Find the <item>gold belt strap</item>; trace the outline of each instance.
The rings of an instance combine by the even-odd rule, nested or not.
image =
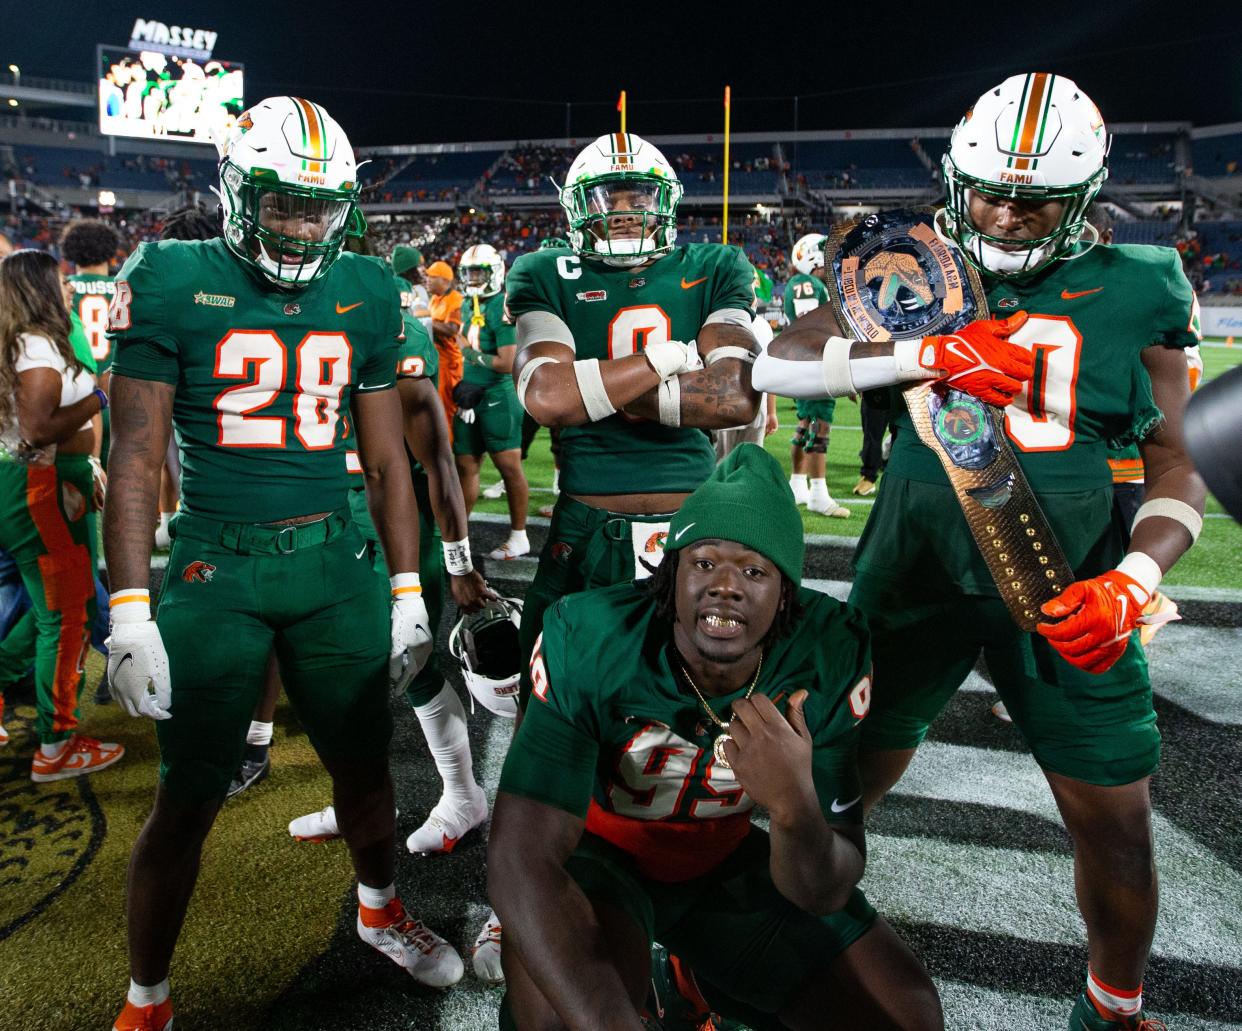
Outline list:
[[[1068,587],[1074,576],[1006,437],[1000,412],[994,407],[952,390],[942,402],[927,382],[907,387],[903,393],[920,440],[938,455],[956,495],[971,532],[1003,600],[1020,629],[1032,633],[1040,620],[1040,607]],[[969,455],[958,465],[936,431],[936,422],[949,441],[966,441],[991,432],[991,458],[982,468],[971,468]]]

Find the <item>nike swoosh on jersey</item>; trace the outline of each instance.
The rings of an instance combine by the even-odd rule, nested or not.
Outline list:
[[[706,281],[707,277],[703,277],[690,282],[687,282],[683,276],[681,282],[681,289],[690,289]]]
[[[839,803],[835,798],[829,807],[833,813],[842,813],[850,809],[860,801],[862,796],[861,794],[854,799],[844,804]]]
[[[696,523],[692,522],[678,531],[674,536],[674,541],[678,541],[683,535],[693,527]]]
[[[363,305],[366,301],[360,301],[344,306],[338,301],[335,306],[337,314],[343,314]]]
[[[1062,289],[1061,298],[1066,300],[1075,299],[1102,291],[1105,287],[1100,287],[1086,290],[1073,292]]]
[[[367,549],[365,543],[363,547],[355,556],[356,559],[361,559],[365,553]]]

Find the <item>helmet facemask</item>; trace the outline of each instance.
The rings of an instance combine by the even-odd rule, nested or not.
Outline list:
[[[1102,186],[1106,173],[1104,169],[1085,182],[1063,186],[1025,186],[995,183],[971,177],[955,167],[950,156],[946,155],[943,168],[948,197],[943,214],[943,229],[948,238],[960,248],[966,258],[979,270],[996,276],[1019,277],[1033,274],[1054,261],[1076,256],[1075,249],[1086,238],[1093,247],[1097,237],[1086,219],[1086,212]],[[990,197],[1028,200],[1036,202],[1060,201],[1064,208],[1055,227],[1045,235],[1025,241],[985,233],[973,224],[969,207],[971,194],[976,192]]]
[[[361,237],[366,231],[366,222],[357,206],[359,187],[349,183],[339,189],[295,185],[282,182],[277,174],[260,169],[245,170],[225,157],[221,163],[221,198],[224,215],[224,237],[232,252],[276,285],[288,289],[303,287],[325,275],[342,250],[347,236]]]
[[[585,177],[561,188],[561,203],[569,220],[571,245],[577,253],[619,267],[634,267],[670,252],[676,241],[676,210],[682,194],[681,182],[657,174],[626,171]]]
[[[504,272],[503,265],[484,264],[458,265],[457,273],[464,295],[472,297],[490,297],[499,293],[502,287]]]

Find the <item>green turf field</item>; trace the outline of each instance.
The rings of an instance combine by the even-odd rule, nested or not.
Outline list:
[[[853,511],[850,519],[832,519],[801,509],[804,528],[808,534],[858,537],[871,509],[872,499],[855,498],[850,493],[859,476],[858,451],[861,444],[861,430],[858,405],[845,399],[838,403],[828,451],[827,482],[833,498]],[[1242,551],[1242,528],[1227,516],[1214,498],[1208,498],[1204,530],[1196,545],[1167,576],[1167,583],[1208,587],[1242,588],[1242,566],[1235,560]],[[552,504],[551,486],[553,473],[548,434],[542,430],[533,444],[525,466],[531,489],[529,510],[531,515]],[[778,399],[779,430],[768,437],[764,447],[790,470],[790,439],[796,422],[793,400]],[[1203,348],[1206,381],[1242,362],[1242,347],[1207,344]],[[507,514],[505,499],[491,500],[480,498],[476,511]],[[482,479],[484,486],[499,481],[499,474],[485,461]]]

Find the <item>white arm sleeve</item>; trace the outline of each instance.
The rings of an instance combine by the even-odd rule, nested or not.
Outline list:
[[[752,384],[755,390],[796,399],[809,399],[845,396],[865,390],[919,379],[936,378],[936,372],[922,369],[918,364],[917,357],[920,341],[916,339],[894,342],[892,355],[854,359],[850,358],[852,341],[837,337],[826,339],[823,355],[819,362],[775,358],[768,350],[760,355],[752,369]]]
[[[550,341],[564,344],[570,348],[576,350],[573,336],[567,324],[555,314],[543,311],[532,311],[518,315],[516,323],[516,345],[518,354],[528,345],[544,341]]]

